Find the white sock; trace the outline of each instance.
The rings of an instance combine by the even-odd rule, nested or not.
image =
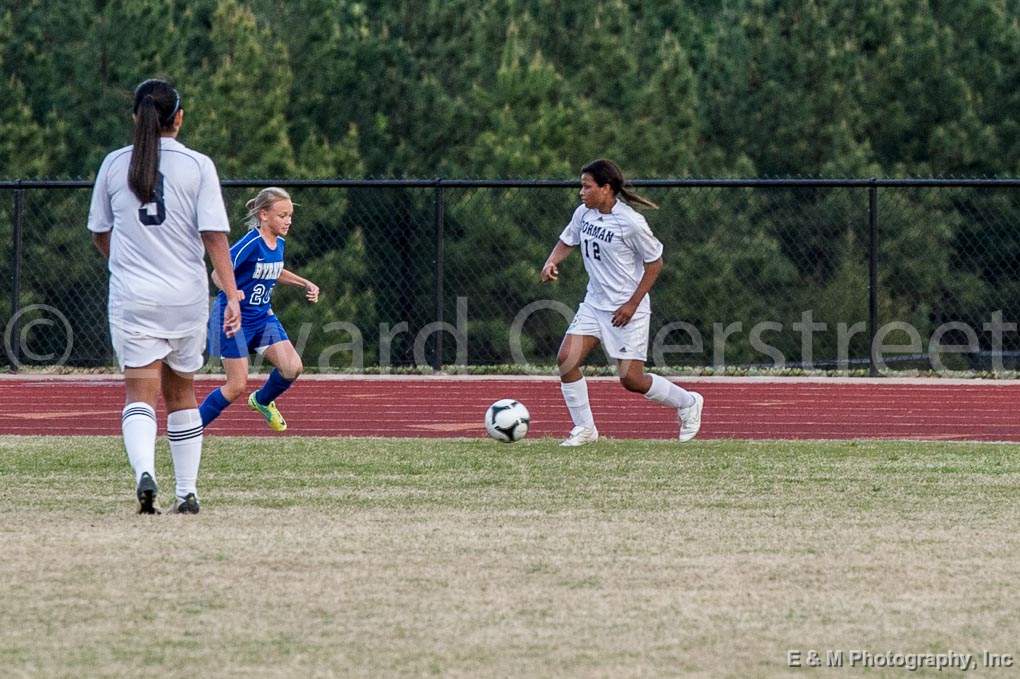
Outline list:
[[[182,499],[189,493],[197,493],[197,477],[201,456],[203,437],[203,429],[200,411],[196,408],[169,413],[167,419],[167,435],[173,462],[176,484],[176,496]]]
[[[590,406],[587,385],[584,376],[579,380],[572,382],[561,382],[561,390],[574,425],[589,428],[595,428],[593,416]]]
[[[157,428],[155,411],[150,405],[144,402],[135,402],[126,405],[122,412],[122,431],[125,448],[136,479],[136,485],[143,473],[148,472],[155,481],[154,457]]]
[[[668,380],[656,374],[650,374],[652,381],[651,387],[644,395],[647,399],[659,402],[669,407],[676,409],[685,408],[693,405],[695,401],[690,392],[683,389]]]

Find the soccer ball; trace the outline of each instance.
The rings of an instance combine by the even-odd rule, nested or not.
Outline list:
[[[527,434],[530,423],[530,415],[526,407],[518,401],[511,399],[501,399],[492,404],[488,409],[485,416],[485,425],[487,433],[493,438],[501,442],[510,443],[520,440]]]

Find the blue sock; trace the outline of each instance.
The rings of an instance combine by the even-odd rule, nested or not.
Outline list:
[[[263,387],[256,393],[255,397],[257,402],[264,406],[268,405],[275,400],[293,384],[293,380],[288,381],[282,377],[278,370],[274,368]]]
[[[231,403],[223,395],[219,387],[208,394],[202,403],[199,409],[203,426],[206,426],[221,414],[221,412]]]

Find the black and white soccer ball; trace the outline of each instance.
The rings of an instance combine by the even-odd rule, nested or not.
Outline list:
[[[526,437],[530,424],[530,414],[526,407],[518,401],[511,399],[501,399],[492,404],[488,409],[485,416],[485,425],[487,433],[493,438],[501,442],[512,443]]]

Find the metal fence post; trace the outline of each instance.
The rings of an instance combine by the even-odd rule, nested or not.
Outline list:
[[[24,191],[21,187],[21,180],[17,181],[18,186],[13,193],[13,222],[11,263],[12,281],[10,305],[11,309],[11,326],[4,330],[10,330],[6,337],[10,337],[10,352],[11,370],[16,372],[20,363],[20,321],[17,317],[20,310],[21,267],[22,261],[24,202]]]
[[[444,241],[445,219],[445,197],[441,178],[436,178],[435,183],[434,212],[435,242],[435,311],[437,328],[441,328],[434,334],[435,340],[435,350],[432,362],[433,371],[441,371],[443,363],[443,340],[445,332],[441,329],[444,319],[444,291],[443,287],[444,275]]]
[[[872,184],[868,189],[869,201],[869,286],[868,311],[869,363],[869,376],[878,376],[875,352],[875,341],[878,328],[878,211],[878,189],[875,178],[871,178]]]

